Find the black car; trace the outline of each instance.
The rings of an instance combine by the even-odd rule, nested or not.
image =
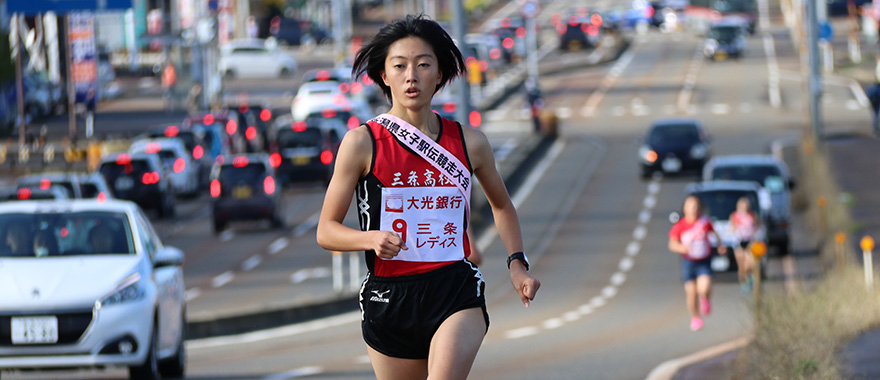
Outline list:
[[[274,169],[269,161],[269,156],[265,154],[248,154],[234,156],[221,165],[215,165],[212,171],[210,189],[212,198],[213,226],[215,233],[220,233],[230,221],[241,220],[253,220],[268,219],[274,229],[284,226],[281,214],[281,185],[276,179]]]
[[[103,158],[98,170],[106,181],[115,198],[133,201],[144,209],[155,209],[161,218],[170,218],[175,215],[176,197],[168,176],[157,154],[153,153],[114,153]]]
[[[687,171],[693,171],[699,175],[710,156],[708,135],[699,121],[691,119],[667,119],[655,121],[652,125],[643,144],[639,149],[641,172],[642,178],[647,178],[655,172],[661,172],[665,174],[677,174]]]
[[[338,119],[310,118],[304,121],[286,122],[289,120],[279,120],[280,124],[276,124],[276,139],[275,143],[276,155],[275,162],[278,166],[278,176],[286,182],[311,181],[317,180],[328,183],[332,175],[336,155],[342,138],[348,127]]]
[[[304,33],[303,29],[299,20],[288,18],[284,18],[277,16],[270,21],[270,35],[275,38],[280,45],[300,46]]]
[[[557,32],[560,36],[560,50],[569,51],[577,51],[593,47],[591,42],[588,38],[588,32],[598,33],[598,26],[593,28],[588,17],[571,16],[557,25]]]

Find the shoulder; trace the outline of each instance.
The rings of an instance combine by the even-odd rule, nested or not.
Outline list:
[[[491,154],[492,150],[487,137],[482,131],[462,124],[461,127],[461,133],[466,145],[469,156],[475,156],[479,157],[487,154]]]
[[[684,223],[683,220],[681,220],[677,222],[671,227],[669,234],[670,237],[673,237],[678,238],[683,228]]]
[[[369,155],[372,153],[373,145],[373,139],[369,130],[365,124],[360,126],[347,132],[343,138],[339,149],[341,154],[343,151],[351,156],[356,157],[363,155]]]

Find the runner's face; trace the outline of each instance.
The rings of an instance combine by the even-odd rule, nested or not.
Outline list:
[[[737,210],[741,212],[747,212],[749,209],[749,201],[745,199],[740,199],[737,204]]]
[[[429,106],[436,87],[441,81],[437,59],[431,46],[421,38],[413,37],[408,37],[396,41],[390,45],[385,62],[385,68],[381,74],[384,83],[390,87],[394,106],[400,105],[409,109],[418,109]]]
[[[690,219],[694,219],[698,216],[700,211],[700,207],[698,199],[694,197],[689,197],[684,201],[683,211],[686,218]]]

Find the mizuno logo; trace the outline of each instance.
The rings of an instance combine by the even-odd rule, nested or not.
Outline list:
[[[385,297],[390,293],[390,289],[382,292],[375,290],[370,291],[375,295],[370,298],[371,303],[372,302],[377,302],[388,303],[391,301]]]

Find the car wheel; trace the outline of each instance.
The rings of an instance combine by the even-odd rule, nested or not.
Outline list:
[[[185,313],[182,313],[182,327],[181,335],[178,342],[176,354],[172,357],[162,361],[159,364],[159,371],[162,377],[173,378],[183,378],[185,374],[185,351],[186,323]]]
[[[291,70],[285,67],[280,70],[280,77],[285,78],[290,76],[291,74]]]
[[[218,219],[214,219],[213,224],[213,231],[215,235],[219,234],[224,230],[226,226],[226,222]]]
[[[283,228],[285,224],[283,219],[279,214],[278,216],[277,212],[271,217],[270,221],[272,229],[278,229]]]
[[[156,323],[154,322],[153,330],[151,335],[151,339],[149,345],[149,350],[143,364],[142,365],[129,367],[130,378],[134,380],[156,380],[160,379],[159,369],[158,369],[157,346],[158,335],[157,331],[158,327]]]
[[[224,74],[224,77],[227,79],[234,79],[236,76],[236,74],[234,70],[229,69],[228,68]]]

